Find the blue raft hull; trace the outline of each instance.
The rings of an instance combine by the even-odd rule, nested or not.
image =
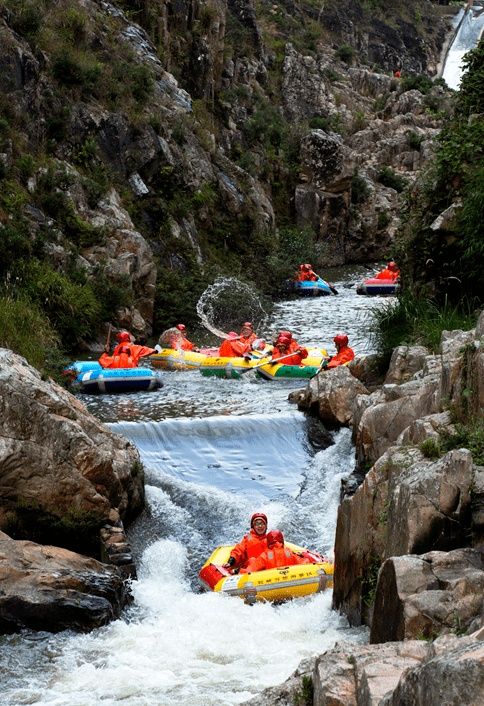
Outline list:
[[[148,368],[104,369],[100,365],[95,369],[80,371],[73,383],[81,392],[89,394],[111,393],[141,391],[153,391],[159,389],[163,386],[163,380],[159,373]],[[75,369],[73,365],[71,369]]]
[[[320,278],[315,281],[296,281],[291,283],[295,292],[301,296],[325,296],[331,294],[331,290],[328,284]]]

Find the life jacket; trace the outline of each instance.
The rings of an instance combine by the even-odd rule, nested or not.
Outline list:
[[[239,340],[234,340],[226,339],[221,345],[219,349],[219,356],[231,358],[232,357],[242,357],[244,353],[250,351],[250,344],[249,346],[243,343]]]
[[[379,273],[375,276],[375,279],[384,280],[395,280],[399,275],[399,271],[394,271],[387,268]]]
[[[289,347],[285,351],[281,353],[277,347],[274,348],[271,354],[272,359],[276,360],[290,354],[290,353],[294,352],[295,354],[281,362],[286,365],[300,365],[303,359],[308,358],[308,353],[307,349],[299,347],[296,342],[292,341]],[[300,349],[302,351],[296,354],[295,351]],[[295,343],[295,347],[293,349],[293,343]]]
[[[142,357],[156,353],[156,350],[148,347],[132,344],[121,343],[114,349],[112,356],[110,356],[106,353],[104,353],[99,360],[99,364],[104,368],[137,368],[140,357]],[[123,348],[130,352],[123,352]]]
[[[99,360],[99,364],[106,369],[121,368],[119,369],[128,368],[137,368],[137,359],[133,357],[129,354],[125,352],[119,352],[117,355],[109,356],[105,353],[104,353]]]
[[[194,348],[194,344],[189,341],[189,340],[182,336],[182,337],[172,342],[172,349],[176,350],[181,349],[186,351],[190,351]]]
[[[354,359],[355,355],[352,349],[348,346],[344,346],[340,348],[340,349],[336,356],[335,356],[328,362],[327,369],[334,368],[347,362]]]
[[[247,572],[252,572],[265,570],[292,565],[306,564],[310,562],[303,557],[299,557],[292,551],[279,542],[277,542],[270,547],[266,549],[259,557],[250,561],[247,568]]]
[[[262,535],[257,534],[254,529],[251,529],[250,534],[245,536],[242,541],[233,548],[230,555],[235,558],[236,562],[235,566],[238,567],[245,568],[251,559],[253,560],[260,556],[267,548],[267,539],[266,534]]]
[[[249,337],[245,337],[241,336],[240,341],[240,343],[242,343],[245,345],[249,345],[258,338],[257,337],[254,333],[251,333]]]

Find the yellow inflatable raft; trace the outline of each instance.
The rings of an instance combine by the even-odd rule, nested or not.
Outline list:
[[[165,348],[150,356],[153,367],[171,370],[192,369],[198,369],[203,361],[207,359],[207,355],[190,351],[181,351]]]
[[[219,592],[229,596],[237,596],[243,598],[248,604],[253,604],[257,601],[281,602],[323,591],[327,588],[333,588],[333,580],[334,568],[330,561],[317,553],[308,551],[289,542],[285,542],[285,546],[296,552],[302,553],[306,558],[310,559],[312,563],[277,568],[263,571],[232,575],[222,565],[227,562],[234,545],[219,547],[211,556],[202,568],[199,575],[199,584],[205,590]]]

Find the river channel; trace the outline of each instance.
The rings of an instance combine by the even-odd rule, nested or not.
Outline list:
[[[205,378],[194,370],[163,372],[164,386],[159,392],[81,397],[90,412],[136,443],[146,468],[146,509],[128,531],[138,564],[138,579],[132,583],[133,604],[120,619],[87,635],[26,632],[0,638],[0,681],[3,706],[30,704],[57,706],[84,706],[124,704],[128,706],[225,706],[242,703],[265,688],[282,683],[303,660],[345,641],[364,643],[369,639],[365,628],[350,628],[344,618],[331,610],[331,591],[277,606],[267,604],[245,605],[241,599],[200,592],[196,576],[215,546],[237,542],[248,530],[249,517],[257,510],[267,513],[270,529],[280,529],[288,540],[332,556],[340,483],[354,467],[354,451],[348,429],[333,433],[334,444],[321,451],[319,422],[308,418],[287,401],[289,392],[305,386],[297,381],[264,381],[246,376],[240,380]],[[369,307],[388,305],[389,300],[357,296],[355,285],[372,274],[360,266],[322,272],[339,292],[337,296],[279,302],[259,334],[270,340],[273,331],[291,330],[296,339],[308,347],[323,347],[333,353],[333,335],[346,333],[356,354],[363,355],[373,352],[366,332]],[[196,340],[200,344],[216,343],[215,339]]]

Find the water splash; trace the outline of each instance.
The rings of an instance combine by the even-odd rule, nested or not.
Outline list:
[[[197,312],[204,326],[218,336],[226,338],[224,331],[233,330],[239,330],[244,321],[250,321],[256,327],[260,326],[267,320],[267,313],[263,307],[259,298],[252,288],[234,277],[229,278],[217,278],[213,284],[208,287],[201,296],[197,304]]]

